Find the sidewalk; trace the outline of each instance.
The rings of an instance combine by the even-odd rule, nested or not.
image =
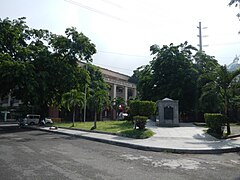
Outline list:
[[[179,127],[158,127],[154,125],[154,122],[148,120],[147,127],[156,133],[153,137],[146,139],[133,139],[110,134],[95,133],[90,131],[85,131],[66,129],[65,128],[51,129],[48,127],[31,127],[33,128],[45,131],[74,136],[80,137],[86,139],[117,145],[132,148],[150,151],[155,151],[159,152],[163,151],[166,152],[185,153],[208,154],[215,153],[236,152],[240,152],[240,137],[229,139],[223,139],[219,140],[203,132],[204,128],[195,126],[190,123],[181,123]]]

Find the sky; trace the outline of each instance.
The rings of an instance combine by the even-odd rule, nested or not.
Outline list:
[[[93,64],[128,75],[132,75],[134,70],[140,66],[148,64],[153,58],[150,54],[150,46],[156,44],[160,46],[172,44],[177,45],[186,41],[193,46],[198,47],[199,41],[198,35],[199,31],[198,26],[200,21],[202,25],[203,45],[203,50],[209,55],[214,56],[220,64],[230,64],[236,56],[240,56],[240,26],[240,22],[236,16],[240,9],[233,6],[228,6],[229,0],[174,0],[170,1],[162,0],[0,0],[0,18],[3,19],[7,17],[11,19],[16,19],[20,17],[26,17],[27,25],[32,28],[43,29],[47,29],[56,34],[64,34],[65,29],[69,27],[76,27],[79,32],[83,32],[96,46],[97,52],[93,57]]]

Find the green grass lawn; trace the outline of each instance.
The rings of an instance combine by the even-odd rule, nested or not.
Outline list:
[[[143,130],[135,130],[133,129],[133,125],[131,121],[98,121],[97,124],[97,129],[94,130],[98,131],[105,132],[115,133],[119,135],[128,137],[142,139],[150,137],[154,135],[154,133],[150,130],[149,129]],[[54,126],[61,127],[70,128],[75,128],[87,130],[91,130],[91,129],[93,126],[93,122],[75,122],[75,126],[73,127],[72,127],[72,123],[68,122],[64,123],[54,123]]]

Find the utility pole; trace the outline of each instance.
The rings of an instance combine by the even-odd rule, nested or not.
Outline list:
[[[199,33],[198,38],[199,36],[199,42],[198,47],[199,45],[199,51],[202,52],[203,48],[202,38],[207,36],[202,36],[202,29],[206,29],[208,27],[202,27],[201,21],[200,23],[199,21],[199,26],[197,28],[199,29]],[[204,46],[206,46],[205,44]]]
[[[198,121],[199,117],[199,107],[198,100],[199,96],[198,98],[199,94],[199,87],[198,80],[196,84],[196,88],[195,103],[195,120]],[[203,37],[207,37],[206,36],[202,36],[202,29],[206,29],[206,27],[202,28],[202,26],[201,22],[199,22],[199,26],[197,27],[199,30],[199,35],[198,33],[199,41],[199,45],[198,43],[199,48],[199,52],[202,53],[203,49],[203,45],[202,40]]]

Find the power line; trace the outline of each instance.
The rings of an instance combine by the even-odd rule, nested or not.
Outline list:
[[[124,21],[124,20],[116,16],[114,16],[105,12],[99,10],[83,4],[82,3],[71,0],[65,0],[65,1],[74,5],[76,5],[83,8],[96,13],[109,17],[115,19],[119,21]]]
[[[98,50],[98,52],[112,54],[120,55],[125,56],[138,57],[150,58],[150,56],[136,55],[132,54],[128,54],[115,52],[111,52]]]
[[[108,0],[100,0],[106,3],[116,7],[119,8],[124,8],[122,6],[116,3],[114,3]]]
[[[217,43],[211,44],[209,45],[213,46],[211,45],[216,46],[229,45],[240,44],[240,42],[227,42],[225,43]]]

